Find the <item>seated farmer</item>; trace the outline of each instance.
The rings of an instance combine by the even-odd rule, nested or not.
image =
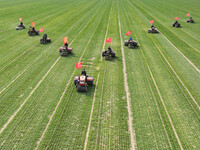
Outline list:
[[[191,16],[189,20],[193,22],[195,21],[193,20]]]
[[[22,23],[21,21],[20,26],[23,27],[23,22]]]
[[[111,53],[112,50],[110,46],[108,48],[108,53]]]
[[[154,24],[153,26],[152,24],[151,29],[154,30],[155,28]]]
[[[87,74],[85,70],[84,68],[81,74],[81,75],[85,75],[86,77]]]
[[[129,40],[129,42],[133,40],[131,36],[130,35],[128,42]]]
[[[47,40],[47,34],[44,34],[43,36],[43,40]]]
[[[34,28],[33,26],[32,31],[35,32],[35,27]]]
[[[65,45],[65,48],[68,49],[68,43],[66,41]]]

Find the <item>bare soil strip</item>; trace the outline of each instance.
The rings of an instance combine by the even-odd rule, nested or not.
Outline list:
[[[123,62],[123,66],[124,82],[124,86],[126,93],[127,102],[128,116],[128,123],[129,129],[131,140],[131,150],[135,150],[136,146],[135,133],[133,129],[132,120],[133,120],[132,115],[131,107],[131,103],[130,100],[131,102],[130,96],[129,89],[127,81],[126,65],[125,58],[123,44],[121,31],[121,27],[119,13],[119,9],[118,12],[118,18],[119,30],[121,42],[122,58]],[[118,10],[118,6],[117,4],[117,8]]]

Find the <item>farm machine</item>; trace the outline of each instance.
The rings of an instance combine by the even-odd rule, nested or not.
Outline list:
[[[126,41],[125,42],[125,46],[127,46],[129,48],[133,48],[137,47],[137,41],[132,40],[128,40]]]
[[[177,20],[176,22],[172,24],[173,27],[180,28],[181,27],[180,22],[179,24]]]
[[[109,46],[107,50],[103,50],[102,52],[102,56],[105,57],[106,60],[110,60],[110,59],[115,57],[115,53]]]
[[[21,30],[26,28],[26,26],[21,22],[18,26],[17,24],[16,30]]]
[[[78,92],[87,92],[88,90],[88,86],[92,86],[93,84],[93,77],[89,76],[85,75],[87,76],[84,75],[80,75],[82,76],[75,76],[74,81],[74,83],[76,87]]]
[[[194,23],[194,21],[191,16],[187,21],[189,23]]]
[[[148,33],[159,33],[159,32],[156,27],[152,25],[151,28],[148,29]]]
[[[30,26],[28,33],[29,36],[38,35],[39,35],[39,31],[35,30],[35,27]]]
[[[45,34],[44,33],[43,38],[40,39],[40,43],[43,44],[50,43],[51,41],[51,39],[49,38],[47,38],[47,34]]]

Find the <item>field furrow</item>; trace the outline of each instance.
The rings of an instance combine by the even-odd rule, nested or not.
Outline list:
[[[116,150],[138,150],[182,149],[200,150],[200,145],[200,27],[199,0],[178,0],[174,1],[146,0],[58,0],[34,0],[0,0],[0,134],[0,149],[6,150],[15,149],[35,150],[52,149]],[[78,92],[73,77],[81,74],[82,69],[87,69],[87,75],[94,77],[94,86],[87,85],[87,92]],[[67,35],[69,40],[69,47],[74,49],[66,57],[60,56],[59,49],[63,44],[63,39]],[[29,37],[27,33],[32,22],[35,22],[36,30],[45,29],[39,36],[33,36]],[[139,46],[132,48],[125,46],[125,41],[132,37]],[[105,57],[102,52],[110,47],[115,53],[116,57]],[[23,30],[15,30],[21,16],[27,28]],[[48,44],[40,44],[40,40],[45,33],[52,41]],[[153,19],[153,25],[158,29],[159,34],[147,33]],[[172,27],[175,17],[179,17],[180,28]],[[189,12],[196,23],[186,23]],[[82,61],[82,68],[77,70],[75,64]],[[109,37],[112,42],[107,42]]]

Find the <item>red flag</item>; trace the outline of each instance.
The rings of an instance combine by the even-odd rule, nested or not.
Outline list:
[[[190,13],[189,13],[185,16],[190,16]]]
[[[131,31],[129,31],[125,34],[127,35],[131,35]]]
[[[39,32],[43,32],[44,31],[42,27],[41,29],[40,27]]]
[[[148,23],[153,24],[154,22],[154,20],[152,20]]]
[[[82,62],[77,63],[75,65],[77,70],[78,69],[82,68]]]
[[[63,38],[63,44],[65,45],[66,42],[68,45],[68,37],[69,36]]]
[[[19,18],[19,21],[22,21],[22,18]]]
[[[178,20],[179,20],[179,17],[176,17],[173,19]]]
[[[109,42],[111,42],[111,38],[107,38],[106,40],[107,44]]]
[[[32,27],[35,27],[35,22],[32,22]]]

